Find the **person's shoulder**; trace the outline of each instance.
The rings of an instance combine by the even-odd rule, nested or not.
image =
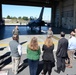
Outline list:
[[[65,38],[65,40],[68,44],[68,39]]]
[[[63,38],[59,39],[59,43],[61,41],[68,40],[66,38]]]
[[[60,41],[64,38],[60,38],[59,41]]]
[[[38,46],[39,51],[40,50],[40,46]]]
[[[12,39],[9,43],[9,44],[13,42],[13,41]]]
[[[63,41],[66,40],[64,41],[68,42],[68,39],[64,38],[63,37]]]
[[[76,40],[76,37],[73,38]]]
[[[9,41],[11,42],[15,41],[13,40]]]
[[[43,44],[44,47],[47,45]]]
[[[68,41],[68,39],[66,38],[64,39]]]

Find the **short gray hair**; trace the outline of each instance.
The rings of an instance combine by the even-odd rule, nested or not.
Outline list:
[[[17,40],[18,38],[18,36],[19,35],[15,34],[12,36],[13,40]]]

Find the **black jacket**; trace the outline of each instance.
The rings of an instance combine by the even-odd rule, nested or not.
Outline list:
[[[43,53],[43,57],[42,55],[43,60],[54,62],[55,62],[53,51],[54,49],[54,43],[52,46],[48,47],[45,45],[43,45],[42,49]]]
[[[68,44],[68,40],[65,38],[61,38],[58,43],[58,48],[57,49],[56,56],[61,57],[66,57],[67,56]]]

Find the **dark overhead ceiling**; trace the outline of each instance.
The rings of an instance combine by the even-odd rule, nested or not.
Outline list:
[[[0,0],[0,3],[3,4],[9,4],[16,5],[20,5],[33,6],[38,6],[42,7],[43,6],[48,7],[52,7],[54,4],[59,2],[61,0]]]

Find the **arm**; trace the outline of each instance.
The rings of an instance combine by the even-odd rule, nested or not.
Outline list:
[[[40,46],[38,52],[39,52],[39,56],[41,53]]]
[[[52,47],[53,47],[53,51],[54,49],[54,43]]]
[[[52,38],[53,36],[53,30],[52,32]]]
[[[12,32],[14,35],[14,28]]]
[[[56,57],[60,51],[61,45],[61,43],[59,39],[58,46],[56,53]]]
[[[70,49],[71,45],[71,40],[69,40],[68,43],[68,49]]]
[[[8,46],[9,51],[11,51],[10,46]]]
[[[18,45],[18,52],[21,57],[22,54],[22,46],[20,45]]]
[[[44,51],[44,44],[42,47],[42,51]]]

